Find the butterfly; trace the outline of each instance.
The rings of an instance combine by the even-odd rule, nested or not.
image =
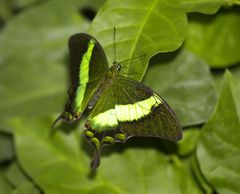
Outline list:
[[[117,142],[125,143],[130,138],[135,136],[150,137],[156,137],[166,139],[172,141],[176,141],[182,139],[182,128],[174,112],[162,97],[161,97],[150,88],[137,81],[120,75],[123,66],[118,62],[114,61],[110,68],[104,51],[102,47],[96,39],[89,35],[84,33],[79,33],[69,37],[70,65],[70,79],[69,96],[63,112],[56,120],[54,126],[60,119],[68,123],[73,123],[81,118],[82,114],[88,109],[90,111],[85,124],[84,135],[87,140],[94,148],[94,153],[91,164],[91,168],[95,169],[99,166],[102,147],[108,145],[112,145]]]

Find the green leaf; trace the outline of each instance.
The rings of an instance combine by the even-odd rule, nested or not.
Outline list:
[[[0,128],[9,132],[11,128],[9,126],[9,121],[12,117],[21,116],[27,117],[43,115],[47,115],[61,111],[66,89],[66,71],[67,41],[69,36],[77,32],[86,30],[88,26],[88,22],[80,16],[77,8],[82,4],[73,0],[69,1],[59,0],[61,1],[51,1],[28,11],[26,11],[6,26],[0,37],[0,64],[1,68],[0,75],[0,124]]]
[[[50,0],[15,0],[15,6],[18,7],[22,7],[20,8],[31,5],[35,3],[38,4],[44,3]]]
[[[220,8],[221,6],[226,5],[231,6],[238,3],[237,0],[193,0],[195,1],[189,0],[181,0],[181,4],[186,11],[189,12],[197,12],[205,14],[213,14],[217,12]]]
[[[9,135],[4,134],[0,133],[0,163],[12,160],[14,156],[13,144],[13,140],[11,136]]]
[[[8,22],[9,19],[13,19],[14,16],[16,16],[23,11],[24,11],[23,8],[25,8],[34,4],[40,5],[40,4],[45,2],[47,0],[0,0],[0,19],[3,20],[4,23]]]
[[[199,128],[195,128],[197,127],[193,128],[192,128],[184,130],[184,132],[183,139],[181,140],[177,143],[178,149],[178,151],[179,155],[184,156],[188,155],[194,152],[197,145],[197,144],[199,137],[200,132]]]
[[[149,68],[144,78],[143,83],[149,86],[161,95],[170,105],[176,113],[180,120],[180,122],[183,126],[187,126],[199,124],[203,123],[207,121],[211,113],[215,103],[216,90],[215,89],[213,80],[208,67],[203,61],[199,59],[194,55],[187,51],[182,51],[182,52],[160,55],[153,60],[152,64]]]
[[[8,167],[5,173],[5,178],[6,180],[13,188],[11,192],[8,193],[11,194],[39,194],[40,192],[36,187],[25,175],[16,162],[12,162]]]
[[[142,57],[137,60],[129,60],[124,63],[124,71],[123,75],[130,77],[136,80],[141,80],[145,72],[150,57],[159,52],[166,52],[176,50],[182,43],[185,38],[187,26],[186,15],[177,0],[173,0],[170,2],[167,0],[151,0],[147,1],[143,0],[134,0],[130,1],[126,0],[109,0],[102,6],[90,27],[90,33],[94,35],[100,42],[103,46],[107,54],[109,62],[112,63],[114,59],[113,32],[113,28],[116,27],[116,41],[117,61],[120,61],[142,56]]]
[[[7,170],[6,166],[0,166],[0,194],[8,194],[12,191],[13,187],[12,186],[7,180],[5,176],[6,170]]]
[[[213,16],[195,15],[191,18],[189,25],[189,35],[186,41],[186,47],[197,55],[205,60],[211,67],[216,68],[221,68],[228,67],[237,63],[240,62],[240,57],[239,53],[240,47],[240,16],[238,13],[240,8],[236,8],[234,9],[226,10],[219,13]]]
[[[0,177],[0,194],[9,194],[12,190],[12,188],[10,184],[8,184],[6,180],[2,177]]]
[[[213,188],[212,188],[204,177],[200,169],[198,161],[195,152],[193,156],[190,161],[191,169],[192,172],[195,179],[199,185],[202,189],[203,190],[204,190],[206,194],[212,194],[213,192]]]
[[[21,170],[16,162],[12,162],[10,166],[8,168],[6,172],[6,178],[11,185],[15,187],[19,187],[20,186],[26,182],[29,182],[25,175],[23,174],[22,170]]]
[[[220,69],[222,70],[213,71],[212,73],[215,83],[215,84],[217,87],[219,89],[221,85],[221,82],[224,76],[225,70],[226,69]],[[236,65],[228,69],[235,77],[236,79],[240,78],[240,65]]]
[[[40,194],[40,192],[33,183],[28,180],[19,167],[15,162],[13,162],[8,165],[0,168],[0,194]]]
[[[26,183],[25,183],[21,185],[17,188],[12,191],[11,194],[40,194],[40,192],[32,183],[28,182]]]
[[[17,153],[21,164],[26,171],[47,194],[78,194],[91,193],[132,194],[151,193],[155,194],[156,192],[165,194],[180,193],[184,194],[189,193],[200,193],[191,176],[185,166],[180,161],[176,162],[169,160],[169,158],[153,148],[149,147],[143,148],[129,145],[130,149],[122,149],[118,152],[114,151],[103,154],[101,165],[95,175],[91,172],[89,164],[90,162],[90,155],[86,152],[89,145],[84,144],[85,140],[80,137],[78,132],[67,134],[57,132],[53,137],[49,137],[49,126],[53,120],[46,118],[34,119],[29,120],[17,119],[14,123],[16,129],[15,134],[17,149]],[[123,145],[114,145],[120,148],[126,148],[127,144]],[[150,143],[146,137],[145,141]]]
[[[12,0],[0,0],[0,19],[4,21],[10,18],[12,15],[13,14],[11,8],[12,10],[12,6],[13,2]]]
[[[238,194],[240,190],[240,184],[239,186],[240,178],[240,141],[239,143],[240,135],[240,105],[239,101],[240,93],[240,82],[235,80],[231,73],[227,72],[224,77],[224,79],[221,87],[220,94],[217,105],[211,118],[203,128],[201,132],[200,141],[197,148],[197,155],[200,167],[201,170],[205,177],[215,189],[219,194],[223,194],[227,193],[232,194]]]

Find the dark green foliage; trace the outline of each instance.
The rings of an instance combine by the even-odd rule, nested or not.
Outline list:
[[[60,0],[43,1],[39,3],[29,0],[17,0],[20,11],[12,13],[12,4],[4,4],[11,1],[0,1],[0,19],[2,24],[0,34],[0,138],[0,194],[23,193],[65,194],[115,194],[119,193],[124,194],[146,193],[151,194],[196,193],[239,194],[239,168],[240,107],[239,34],[239,0],[217,0],[213,1],[191,0],[172,1],[162,0],[139,1],[115,0],[102,1],[72,0],[68,1]],[[69,57],[67,47],[68,38],[75,33],[83,32],[92,34],[103,46],[110,64],[114,60],[113,43],[113,26],[117,29],[116,43],[118,61],[145,55],[146,57],[124,62],[124,75],[139,81],[145,74],[144,83],[162,96],[176,112],[184,129],[182,142],[174,143],[154,139],[144,140],[136,137],[128,140],[125,145],[116,144],[113,149],[106,149],[103,153],[101,168],[94,174],[88,169],[92,154],[82,136],[83,121],[73,127],[70,133],[59,131],[50,139],[49,135],[51,124],[62,108],[67,97],[66,93],[68,84],[67,80]],[[93,21],[90,21],[86,14],[82,15],[87,8],[97,13]],[[226,66],[230,70],[225,74]]]

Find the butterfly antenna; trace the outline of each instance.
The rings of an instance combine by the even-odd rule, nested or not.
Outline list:
[[[146,54],[144,54],[140,56],[127,59],[124,60],[119,63],[123,63],[127,61],[134,60],[142,58],[145,58],[146,56]]]
[[[114,40],[114,62],[116,62],[116,28],[114,27],[113,42]]]

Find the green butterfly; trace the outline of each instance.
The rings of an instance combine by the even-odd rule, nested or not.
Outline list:
[[[90,109],[91,111],[86,121],[84,135],[88,141],[95,149],[93,158],[90,166],[95,169],[99,166],[102,146],[111,145],[117,142],[123,143],[128,139],[134,136],[155,137],[176,141],[182,138],[182,129],[180,124],[173,111],[163,99],[149,88],[141,83],[120,75],[121,69],[121,64],[115,61],[112,66],[108,69],[108,62],[105,53],[103,49],[96,39],[89,35],[84,33],[78,33],[69,38],[69,44],[71,64],[71,84],[69,90],[69,98],[66,104],[63,112],[57,119],[54,124],[60,119],[68,123],[72,123],[79,120],[86,109]]]

